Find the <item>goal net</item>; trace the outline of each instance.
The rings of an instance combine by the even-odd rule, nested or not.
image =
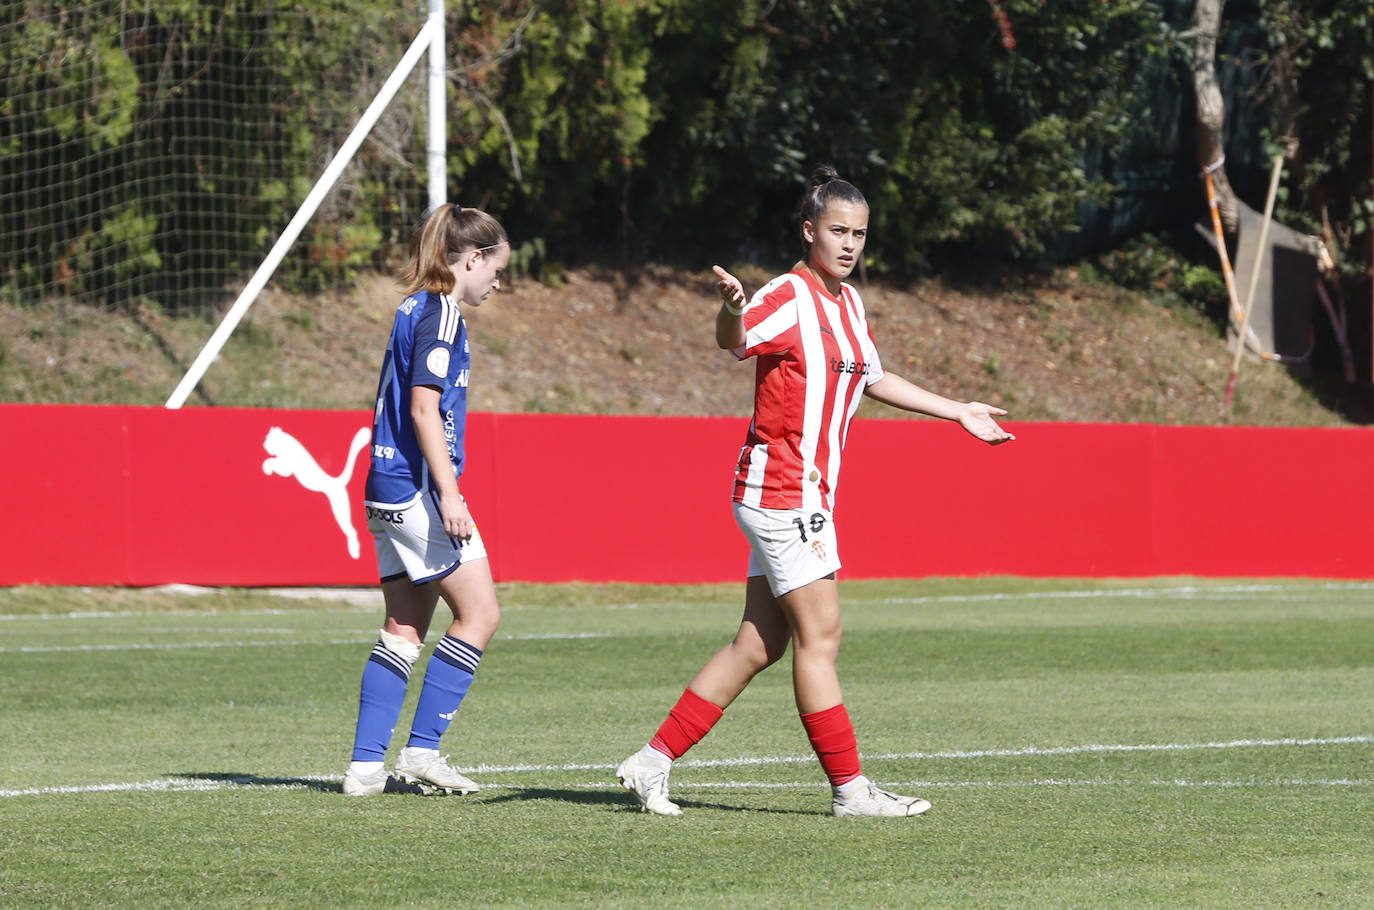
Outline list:
[[[272,245],[423,22],[423,8],[374,0],[317,0],[307,5],[282,2],[227,3],[102,0],[75,5],[47,0],[0,0],[0,302],[24,305],[50,300],[74,300],[107,308],[144,302],[170,310],[221,304],[236,293]],[[419,216],[425,177],[424,82],[411,76],[277,269],[276,280],[301,291],[328,286],[377,261]]]

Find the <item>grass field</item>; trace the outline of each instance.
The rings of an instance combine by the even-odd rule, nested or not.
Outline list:
[[[343,798],[339,785],[351,742],[360,674],[381,615],[378,601],[288,597],[281,593],[0,589],[0,907],[1372,907],[1374,895],[1374,586],[1359,583],[979,579],[842,583],[846,628],[840,671],[868,775],[884,785],[929,797],[935,808],[916,820],[831,819],[828,791],[792,708],[789,671],[782,664],[762,674],[672,775],[682,818],[646,817],[613,780],[613,765],[646,740],[699,664],[733,632],[743,587],[502,586],[505,619],[444,747],[485,789],[475,796]],[[418,686],[417,672],[393,749],[400,747]]]

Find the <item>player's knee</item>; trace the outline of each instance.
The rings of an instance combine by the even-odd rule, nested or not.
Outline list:
[[[812,659],[827,659],[834,661],[838,656],[841,638],[840,630],[838,625],[832,630],[812,630],[811,634],[799,638],[795,643],[795,647],[798,654],[803,654]]]
[[[384,628],[379,631],[379,643],[388,651],[404,660],[408,666],[413,666],[418,659],[421,648],[420,643],[412,641],[402,636],[389,632]]]
[[[500,624],[501,612],[499,604],[493,600],[479,611],[475,620],[478,625],[485,630],[489,637],[494,634]]]
[[[747,668],[751,676],[761,671],[777,661],[785,651],[785,644],[780,648],[771,648],[767,643],[757,639],[749,639],[743,640],[737,639],[732,643],[731,648],[737,660]]]
[[[785,654],[787,650],[787,640],[781,642],[776,644],[770,644],[765,646],[765,656],[766,662],[764,666],[770,666],[780,660]]]
[[[452,605],[455,623],[460,624],[469,638],[482,641],[489,640],[495,633],[500,623],[501,613],[499,605],[495,599],[488,600],[484,599],[479,601],[472,601],[462,604]]]

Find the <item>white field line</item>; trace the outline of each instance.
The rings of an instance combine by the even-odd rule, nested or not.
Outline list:
[[[1115,779],[1049,779],[1020,781],[971,780],[967,781],[935,781],[929,780],[881,781],[883,786],[904,789],[985,789],[1142,787],[1191,789],[1374,788],[1374,779],[1307,779],[1303,778],[1224,780],[1151,779],[1147,780]],[[235,789],[271,790],[295,790],[340,783],[340,775],[331,777],[307,777],[266,782],[245,778],[224,780],[166,779],[129,783],[0,790],[0,798],[28,796],[75,795],[114,792],[208,792]],[[804,781],[776,782],[721,781],[680,783],[674,784],[674,792],[685,790],[793,790],[822,789],[824,782],[814,779]],[[587,790],[618,789],[615,785],[599,781],[568,784],[572,789]],[[483,790],[527,790],[523,784],[482,782]]]
[[[1257,748],[1287,748],[1374,743],[1374,734],[1327,738],[1290,738],[1234,740],[1222,742],[1110,745],[1094,744],[1062,747],[898,753],[864,756],[865,760],[967,759],[1112,753],[1171,752]],[[241,778],[199,780],[192,778],[165,778],[148,781],[0,790],[0,798],[26,796],[126,792],[210,791],[233,788],[272,789],[296,789],[340,781],[342,776],[306,776],[265,780],[244,774]],[[1208,788],[1304,786],[1363,787],[1374,785],[1374,781],[1363,779],[1251,779],[1230,781],[1173,779],[1167,780],[1036,778],[1026,781],[910,781],[903,783],[882,781],[890,786],[918,786],[947,788],[1061,786],[1159,786]],[[479,765],[469,769],[474,774],[564,773],[582,771],[612,772],[613,765],[595,763],[568,763],[555,765]],[[708,768],[736,768],[813,763],[813,756],[774,756],[711,760],[679,760],[677,767]],[[676,788],[733,789],[786,789],[818,786],[816,781],[779,783],[733,781],[698,782],[676,781]],[[519,784],[483,782],[484,788],[519,789]],[[598,789],[614,785],[607,783],[587,783],[574,786]]]
[[[875,597],[847,596],[841,587],[841,604],[952,604],[1034,600],[1115,598],[1178,600],[1231,600],[1252,595],[1308,595],[1346,591],[1357,592],[1374,590],[1374,582],[1330,582],[1315,584],[1257,584],[1208,586],[1186,585],[1155,588],[1080,589],[974,594],[953,594],[901,597]],[[671,602],[653,602],[649,603],[609,604],[604,607],[609,610],[630,610],[685,607],[695,604]],[[1265,602],[1287,602],[1300,598],[1265,596]]]
[[[262,608],[247,610],[222,610],[211,607],[206,609],[184,610],[77,611],[58,613],[32,613],[0,614],[0,622],[8,622],[30,620],[48,622],[62,620],[79,621],[101,619],[145,618],[151,617],[172,618],[219,616],[293,616],[308,618],[312,615],[311,611],[296,609]],[[374,609],[359,609],[350,610],[329,610],[330,614],[374,613]]]
[[[1337,591],[1366,591],[1374,589],[1374,582],[1352,582],[1311,585],[1286,585],[1264,584],[1210,586],[1189,585],[1160,588],[1101,589],[1004,593],[877,598],[872,602],[910,604],[963,603],[1058,599],[1128,598],[1133,599],[1151,598],[1184,600],[1229,599],[1255,594],[1307,594]],[[1293,599],[1266,597],[1267,602]]]
[[[1140,780],[1120,778],[1094,779],[1059,778],[1037,778],[1021,781],[970,780],[966,781],[914,780],[900,781],[878,780],[883,787],[922,789],[1000,789],[1046,787],[1128,787],[1218,788],[1342,787],[1347,788],[1374,787],[1374,779],[1307,779],[1299,778],[1277,779],[1251,778],[1240,780],[1216,780],[1158,779]],[[731,790],[828,788],[819,773],[816,779],[787,782],[756,782],[726,781],[674,783],[674,792],[684,789],[706,789]],[[579,789],[603,789],[606,785],[598,781],[572,785]],[[515,789],[513,785],[494,785]]]
[[[278,640],[274,641],[215,641],[203,642],[104,644],[0,647],[0,654],[17,653],[47,653],[133,651],[161,651],[232,648],[264,648],[298,646],[298,642]],[[497,635],[498,640],[510,641],[572,640],[610,638],[612,633],[552,633]],[[356,637],[327,639],[312,641],[310,645],[357,645],[375,642],[374,635],[361,635]],[[283,633],[292,633],[296,630],[282,630]]]
[[[1230,598],[1255,594],[1307,594],[1346,591],[1374,591],[1374,582],[1329,582],[1307,585],[1256,584],[1208,586],[1186,585],[1156,588],[1076,589],[1012,593],[960,594],[884,598],[844,597],[846,603],[880,603],[921,604],[970,603],[1026,600],[1114,598],[1203,599]],[[245,610],[221,610],[211,606],[194,610],[78,611],[60,613],[0,614],[0,622],[29,620],[40,621],[219,615],[243,616],[266,615],[309,615],[309,610],[268,608]],[[381,606],[380,595],[370,589],[281,589],[269,592],[287,599],[324,599],[347,604],[349,608],[331,608],[330,613],[372,613]],[[700,602],[665,601],[602,605],[598,608],[609,610],[674,609],[702,606]],[[175,593],[216,593],[218,589],[175,586]],[[507,610],[521,610],[529,607],[516,601],[502,607]],[[598,609],[596,605],[576,609]]]
[[[290,783],[253,783],[246,778],[241,781],[218,779],[208,780],[169,778],[136,782],[62,786],[8,790],[0,790],[0,798],[36,795],[63,795],[114,792],[158,792],[213,791],[236,787],[251,787],[257,789],[290,789],[307,787],[310,780],[326,783],[341,781],[342,775],[332,778],[301,777]]]
[[[1199,743],[1127,744],[1119,745],[1095,744],[1057,747],[1028,747],[1013,749],[953,750],[925,752],[862,754],[864,761],[891,760],[967,760],[989,758],[1040,756],[1067,756],[1083,754],[1177,752],[1275,747],[1298,747],[1340,745],[1358,745],[1374,743],[1374,735],[1357,735],[1348,737],[1315,738],[1250,739]],[[678,768],[734,768],[813,763],[816,759],[810,754],[802,755],[693,760],[681,759],[673,764]],[[561,765],[478,765],[472,769],[474,773],[511,773],[601,770],[607,766],[597,764],[565,764]]]

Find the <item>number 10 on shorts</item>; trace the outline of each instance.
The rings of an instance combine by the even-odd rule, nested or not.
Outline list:
[[[814,534],[818,534],[825,528],[826,520],[824,513],[816,512],[811,515],[809,521],[809,529]],[[799,516],[793,519],[803,542],[808,541],[807,530],[808,522]]]

